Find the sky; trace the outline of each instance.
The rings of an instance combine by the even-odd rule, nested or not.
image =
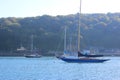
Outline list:
[[[3,17],[32,17],[46,15],[56,16],[57,15],[63,15],[74,14],[79,12],[80,0],[0,0],[0,18]],[[109,13],[107,12],[113,13],[120,12],[120,0],[82,0],[82,3],[81,8],[82,8],[81,12],[84,13]]]

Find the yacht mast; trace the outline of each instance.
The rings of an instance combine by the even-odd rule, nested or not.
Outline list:
[[[80,32],[81,20],[81,6],[82,0],[80,0],[80,5],[79,9],[80,7],[79,12],[79,19],[78,24],[79,22],[78,27],[78,51],[80,51]]]
[[[33,50],[33,35],[31,35],[31,53]]]
[[[65,31],[64,36],[64,51],[66,51],[66,25],[64,31],[65,29],[64,33]]]

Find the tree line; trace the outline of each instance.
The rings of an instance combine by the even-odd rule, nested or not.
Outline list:
[[[70,38],[67,38],[67,42],[69,43],[71,38],[72,38],[73,43],[76,44],[78,27],[79,14],[78,13],[76,14],[72,14],[64,16],[61,15],[55,16],[46,15],[33,17],[17,18],[16,17],[0,18],[0,51],[13,51],[20,47],[21,45],[25,47],[26,49],[30,49],[31,40],[30,39],[31,35],[34,35],[34,43],[33,41],[34,47],[35,47],[42,50],[53,51],[54,51],[58,48],[61,50],[63,50],[64,32],[64,28],[67,27],[67,36]],[[120,48],[120,13],[109,13],[105,14],[82,14],[81,19],[80,29],[81,33],[81,49],[87,48],[90,47],[95,47],[114,48]]]

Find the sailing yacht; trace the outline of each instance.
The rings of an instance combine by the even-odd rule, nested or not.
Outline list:
[[[64,55],[60,56],[56,56],[57,58],[62,60],[66,62],[75,63],[100,63],[110,60],[108,59],[102,59],[98,58],[100,59],[96,58],[91,58],[89,54],[89,57],[85,56],[81,55],[83,56],[80,56],[81,52],[80,54],[80,32],[81,20],[80,22],[81,18],[81,1],[83,0],[80,0],[80,6],[79,19],[78,33],[78,45],[77,46],[78,50],[74,53],[78,55],[76,56],[72,56],[66,55],[71,53],[73,52],[68,52],[66,49],[66,27],[65,30],[64,43],[64,53],[63,51]]]
[[[38,54],[36,49],[33,48],[33,34],[31,37],[31,47],[30,54],[29,55],[25,55],[26,58],[40,58],[42,56]]]

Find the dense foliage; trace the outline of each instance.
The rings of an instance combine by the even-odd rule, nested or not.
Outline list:
[[[34,35],[34,46],[37,48],[44,50],[50,50],[54,51],[58,48],[60,48],[60,50],[63,50],[63,46],[64,30],[65,26],[67,26],[67,36],[71,37],[74,42],[74,44],[77,39],[76,36],[77,36],[78,18],[78,14],[73,14],[75,15],[57,16],[50,16],[46,15],[34,17],[18,18],[13,17],[3,18],[0,19],[0,51],[11,51],[15,50],[20,47],[21,43],[25,48],[30,49],[31,39],[30,41],[30,36],[33,35]],[[110,13],[106,14],[82,14],[81,21],[81,48],[95,47],[114,48],[120,48],[120,13]],[[67,38],[68,42],[70,41],[70,38]]]

